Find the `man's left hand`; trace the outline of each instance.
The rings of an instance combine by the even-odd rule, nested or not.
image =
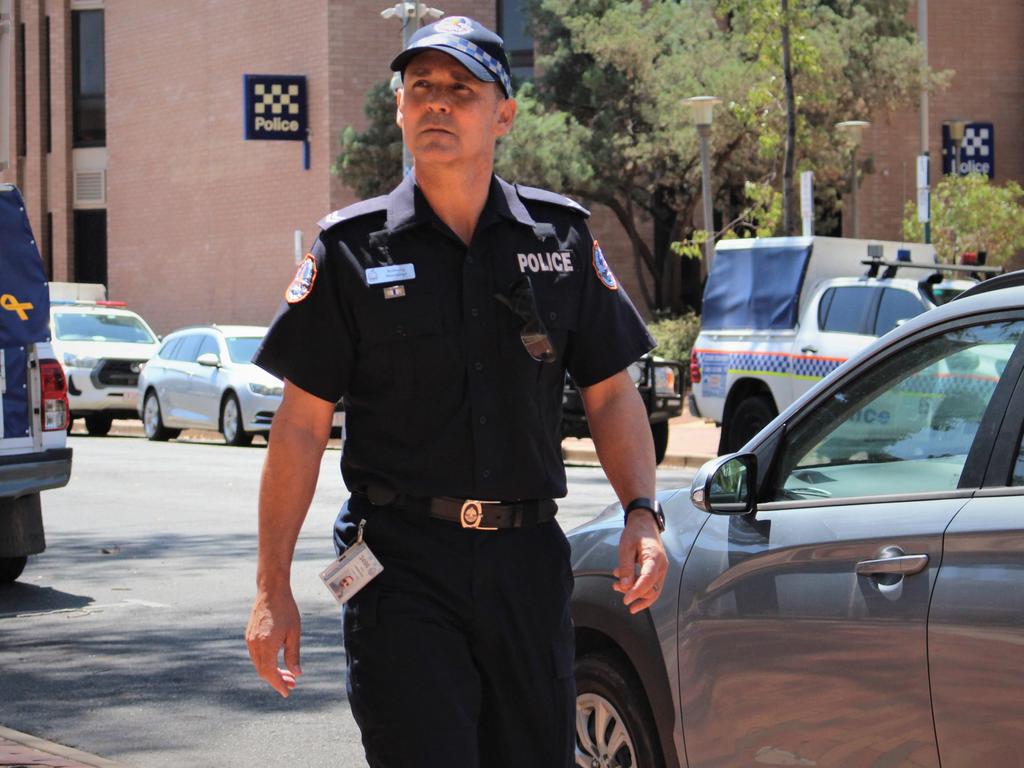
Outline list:
[[[633,615],[650,607],[660,597],[668,567],[667,556],[653,515],[639,510],[630,514],[619,544],[619,565],[612,573],[619,579],[612,588],[624,594],[623,601]],[[635,575],[639,565],[639,576]]]

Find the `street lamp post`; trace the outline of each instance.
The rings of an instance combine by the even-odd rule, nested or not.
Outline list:
[[[855,120],[838,122],[835,127],[847,135],[852,145],[850,169],[851,205],[851,233],[853,238],[859,237],[858,181],[857,164],[857,150],[862,142],[864,129],[870,125],[869,121]]]
[[[948,128],[950,137],[954,143],[954,150],[951,164],[952,176],[961,176],[960,158],[967,121],[960,119],[954,120],[946,121],[945,124]]]
[[[444,15],[444,11],[428,6],[417,0],[417,2],[402,2],[381,11],[381,17],[386,18],[399,18],[402,23],[402,51],[406,48],[411,38],[416,31],[423,18],[439,19]],[[407,174],[412,166],[412,158],[408,148],[403,145],[403,175]],[[397,91],[401,86],[401,74],[396,72],[392,77],[391,84],[392,91]]]
[[[713,96],[698,96],[684,99],[683,103],[692,108],[700,140],[700,157],[702,173],[702,190],[704,225],[708,235],[705,244],[705,258],[708,271],[710,271],[714,254],[715,237],[711,195],[709,140],[713,116],[713,107],[721,103],[721,99]]]

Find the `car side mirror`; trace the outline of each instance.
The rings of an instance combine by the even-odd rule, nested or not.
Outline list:
[[[698,472],[691,485],[690,496],[692,503],[701,510],[709,513],[728,515],[747,514],[755,510],[756,502],[757,472],[757,456],[752,453],[736,453],[717,458],[704,464]]]
[[[196,361],[199,365],[210,367],[220,367],[220,358],[216,353],[208,352],[199,355]]]

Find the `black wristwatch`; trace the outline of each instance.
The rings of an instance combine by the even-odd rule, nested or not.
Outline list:
[[[651,512],[657,525],[659,532],[665,532],[665,516],[661,504],[656,499],[641,497],[633,500],[625,507],[624,516],[624,526],[628,521],[629,514],[633,511],[639,509],[644,509]]]

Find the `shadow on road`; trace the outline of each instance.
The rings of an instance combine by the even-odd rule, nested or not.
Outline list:
[[[42,587],[30,584],[16,582],[12,584],[0,585],[0,619],[36,614],[78,609],[85,607],[94,602],[92,597],[68,593],[49,587]]]

